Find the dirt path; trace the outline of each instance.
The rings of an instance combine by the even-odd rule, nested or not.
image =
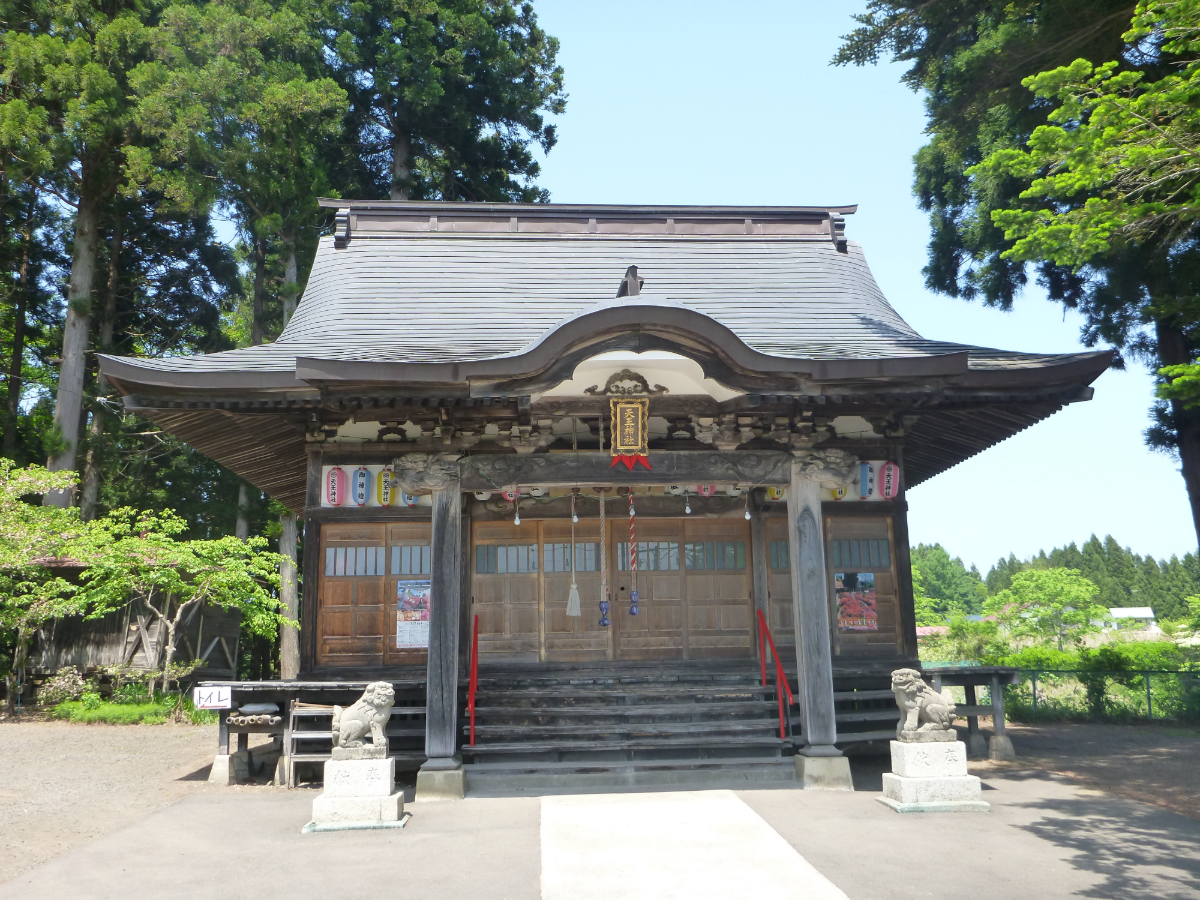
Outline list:
[[[0,883],[74,846],[123,827],[189,793],[207,789],[205,780],[216,746],[216,726],[137,725],[133,726],[78,725],[56,722],[0,723]]]
[[[1128,798],[1152,804],[1200,820],[1200,728],[1163,725],[1057,724],[1009,725],[1008,730],[1019,758],[1015,763],[972,762],[971,771],[982,776],[986,771],[1036,768],[1061,774],[1086,785]]]

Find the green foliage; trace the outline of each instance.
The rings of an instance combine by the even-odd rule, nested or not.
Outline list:
[[[1023,79],[1022,84],[1051,107],[1047,124],[1034,128],[1025,148],[997,149],[966,175],[1005,174],[1030,185],[1018,196],[1034,203],[992,211],[992,219],[1013,245],[1003,255],[1016,259],[1047,259],[1057,265],[1079,269],[1120,241],[1142,242],[1150,237],[1167,243],[1188,231],[1200,212],[1200,65],[1195,56],[1200,47],[1200,18],[1192,0],[1141,0],[1123,40],[1131,46],[1166,60],[1183,60],[1156,78],[1147,78],[1147,72],[1123,69],[1116,59],[1094,64],[1083,58]]]
[[[948,621],[946,635],[921,640],[920,659],[929,662],[953,662],[976,661],[988,664],[995,664],[1011,652],[1010,644],[995,621],[973,619],[961,614],[954,614]]]
[[[978,614],[987,595],[987,589],[974,566],[968,570],[959,557],[951,558],[946,550],[939,544],[930,545],[920,544],[911,550],[913,567],[919,569],[924,592],[933,603],[933,609],[941,619],[927,624],[939,624],[953,613]]]
[[[0,458],[0,631],[13,649],[7,670],[10,712],[14,707],[16,674],[23,667],[34,632],[51,619],[68,615],[88,615],[104,611],[101,600],[86,597],[59,571],[90,530],[80,521],[78,510],[43,506],[38,501],[43,493],[73,485],[77,477],[71,472],[52,473],[41,467],[15,468],[10,460]]]
[[[272,637],[280,624],[296,624],[281,614],[277,595],[279,554],[267,550],[267,539],[255,536],[243,541],[231,536],[209,540],[179,540],[187,524],[172,513],[141,513],[127,509],[118,511],[96,523],[104,537],[81,576],[83,593],[95,603],[111,608],[133,600],[157,619],[165,630],[162,689],[185,674],[173,665],[178,626],[195,607],[205,604],[240,610],[244,628],[257,635]]]
[[[0,282],[0,454],[23,465],[65,452],[69,442],[53,419],[63,362],[64,288],[70,282],[70,308],[89,315],[85,351],[149,357],[213,351],[260,342],[278,334],[303,290],[305,275],[328,216],[316,204],[317,196],[387,197],[394,189],[414,198],[545,201],[536,156],[555,145],[553,118],[564,110],[563,73],[555,61],[559,43],[540,28],[531,5],[503,0],[398,0],[348,5],[312,0],[170,0],[52,5],[0,0]],[[125,507],[176,511],[187,523],[187,539],[217,538],[235,532],[239,479],[149,422],[122,411],[117,391],[96,375],[90,355],[81,391],[90,399],[76,465],[93,478],[95,501],[86,503],[85,520]],[[270,520],[267,497],[250,491],[250,533],[264,534]],[[215,236],[213,224],[217,215],[235,222],[243,241],[231,249]],[[80,210],[95,214],[95,246],[72,239]],[[89,284],[70,279],[94,267]]]
[[[985,580],[990,594],[994,595],[1010,586],[1013,574],[1030,569],[1065,568],[1077,569],[1100,590],[1096,602],[1105,607],[1150,606],[1160,619],[1184,619],[1187,614],[1186,597],[1200,592],[1200,557],[1194,554],[1157,561],[1151,556],[1141,556],[1121,546],[1109,535],[1102,541],[1094,535],[1080,547],[1073,543],[1021,561],[1011,555],[998,561],[989,571]]]
[[[1024,647],[1004,657],[999,664],[1023,669],[1068,670],[1077,668],[1079,659],[1077,651],[1062,650],[1042,644]]]
[[[325,3],[321,27],[333,74],[349,96],[348,146],[354,150],[341,163],[356,176],[357,193],[407,199],[545,202],[547,194],[532,184],[540,170],[531,147],[547,152],[556,144],[556,131],[544,116],[561,114],[566,106],[562,69],[556,63],[559,42],[540,29],[531,4],[499,0],[370,0],[354,4]]]
[[[985,611],[1005,627],[1009,634],[1016,638],[1030,638],[1039,642],[1056,641],[1059,651],[1067,641],[1077,642],[1085,635],[1099,630],[1108,610],[1094,601],[1099,591],[1095,585],[1072,568],[1027,569],[1015,575],[1009,588],[990,598],[985,604]]]
[[[942,624],[946,617],[938,611],[937,602],[927,596],[924,584],[924,578],[918,565],[914,563],[911,567],[914,596],[916,626],[934,626]]]
[[[1109,344],[1156,370],[1195,363],[1200,346],[1196,297],[1200,295],[1200,249],[1193,226],[1196,144],[1190,129],[1196,120],[1191,53],[1197,11],[1192,0],[1144,0],[1135,10],[1129,0],[1023,0],[1002,4],[953,0],[871,0],[833,62],[864,66],[887,56],[910,63],[904,82],[924,93],[929,141],[916,155],[914,184],[920,206],[929,213],[931,232],[925,276],[930,289],[1008,310],[1033,274],[1050,299],[1082,314],[1084,345]],[[1169,386],[1155,406],[1147,443],[1179,457],[1188,484],[1200,483],[1200,410],[1171,395]]]
[[[174,703],[170,701],[149,703],[119,704],[101,701],[98,695],[90,695],[96,699],[89,704],[86,699],[89,695],[85,696],[85,701],[70,701],[58,704],[51,712],[52,717],[67,720],[74,723],[124,725],[137,724],[163,724],[174,715]]]
[[[1118,647],[1113,645],[1105,645],[1098,648],[1080,650],[1078,667],[1081,671],[1078,677],[1085,688],[1089,713],[1095,716],[1102,717],[1108,713],[1107,694],[1110,683],[1117,683],[1129,688],[1134,687],[1141,678],[1138,674],[1130,672],[1134,667],[1129,656]]]
[[[87,684],[78,670],[71,665],[60,670],[38,688],[37,699],[40,704],[48,706],[54,706],[65,701],[79,699],[87,688]]]

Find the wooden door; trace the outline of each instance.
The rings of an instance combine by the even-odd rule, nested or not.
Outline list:
[[[385,642],[385,583],[386,577],[385,524],[326,524],[321,528],[322,562],[319,578],[317,664],[333,666],[366,666],[382,664]]]
[[[425,665],[428,649],[396,649],[397,586],[400,580],[430,578],[430,526],[429,522],[395,523],[325,524],[321,530],[320,569],[318,573],[318,620],[317,665],[365,667],[385,665]]]
[[[385,582],[385,591],[387,614],[387,638],[385,643],[384,662],[388,664],[400,664],[423,665],[428,662],[428,649],[397,648],[398,585],[400,581],[427,580],[431,579],[431,524],[427,522],[415,523],[392,523],[387,526],[387,576]]]
[[[547,520],[540,523],[543,659],[552,662],[604,661],[612,658],[611,629],[599,627],[600,574],[599,545],[599,523],[581,521],[575,525],[574,561],[572,558],[572,523],[568,520]],[[567,609],[573,569],[581,602],[581,617],[567,616]]]
[[[741,518],[697,518],[683,520],[683,567],[687,605],[686,636],[687,659],[750,657],[754,655],[753,605],[751,595],[749,523]]]
[[[826,517],[824,522],[827,544],[826,566],[830,590],[835,654],[845,657],[897,657],[900,653],[898,597],[893,526],[891,517]]]
[[[615,656],[619,659],[687,659],[687,617],[685,613],[685,589],[681,550],[681,520],[638,518],[636,522],[638,559],[636,584],[639,595],[639,615],[630,615],[630,596],[634,583],[629,554],[628,519],[612,521],[609,546],[614,548],[616,558],[610,561],[610,573],[614,574],[612,619],[615,642]]]
[[[539,571],[539,524],[531,521],[521,525],[489,522],[473,524],[472,612],[479,616],[479,657],[500,661],[537,662],[542,657],[542,638],[541,589]]]

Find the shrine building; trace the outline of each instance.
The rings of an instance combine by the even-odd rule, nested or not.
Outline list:
[[[308,719],[374,679],[397,685],[393,752],[422,767],[417,790],[454,795],[489,782],[548,786],[590,776],[596,784],[662,783],[697,774],[848,784],[844,749],[857,742],[887,739],[896,727],[888,673],[918,663],[909,551],[906,491],[1093,393],[1090,384],[1110,363],[1109,353],[1035,355],[926,340],[887,303],[844,222],[856,207],[761,208],[532,205],[334,200],[335,232],[321,239],[304,295],[279,339],[270,344],[188,358],[101,358],[101,369],[134,411],[218,462],[301,516],[304,524],[299,681],[234,684],[236,697],[278,700],[290,782],[301,765],[329,757]]]

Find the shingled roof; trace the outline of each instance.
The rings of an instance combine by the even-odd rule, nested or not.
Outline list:
[[[609,305],[627,265],[636,265],[646,282],[643,295],[624,301],[690,310],[726,327],[751,351],[780,360],[909,360],[967,353],[962,367],[977,370],[1041,369],[1089,358],[1096,354],[1038,355],[1007,352],[924,339],[885,300],[858,244],[839,238],[840,208],[731,211],[718,208],[641,210],[638,218],[622,207],[486,207],[503,212],[505,226],[515,218],[518,230],[490,231],[477,226],[495,222],[495,215],[447,223],[446,204],[375,204],[354,214],[360,226],[348,237],[322,237],[303,299],[282,335],[272,344],[200,356],[153,359],[107,359],[105,370],[123,380],[196,387],[236,372],[244,385],[294,387],[297,360],[404,362],[414,364],[476,363],[521,356],[570,319]],[[643,226],[639,234],[582,230],[599,209]],[[680,233],[688,221],[710,227]],[[546,210],[558,212],[546,228]],[[658,234],[644,226],[658,223]]]
[[[845,238],[844,217],[856,207],[657,207],[322,201],[336,212],[335,234],[322,237],[303,298],[283,333],[271,344],[193,357],[150,359],[101,357],[101,369],[137,410],[294,507],[303,501],[304,409],[327,402],[333,392],[388,389],[452,404],[485,397],[534,396],[569,378],[577,363],[608,350],[673,350],[697,360],[709,377],[746,394],[870,396],[883,408],[901,391],[924,391],[920,415],[911,418],[906,441],[906,476],[910,487],[1053,413],[1065,403],[1090,398],[1089,384],[1110,364],[1110,353],[1026,354],[925,339],[903,320],[882,295],[859,245]],[[615,297],[628,266],[636,266],[644,284],[638,295]],[[270,459],[258,450],[269,440]]]

